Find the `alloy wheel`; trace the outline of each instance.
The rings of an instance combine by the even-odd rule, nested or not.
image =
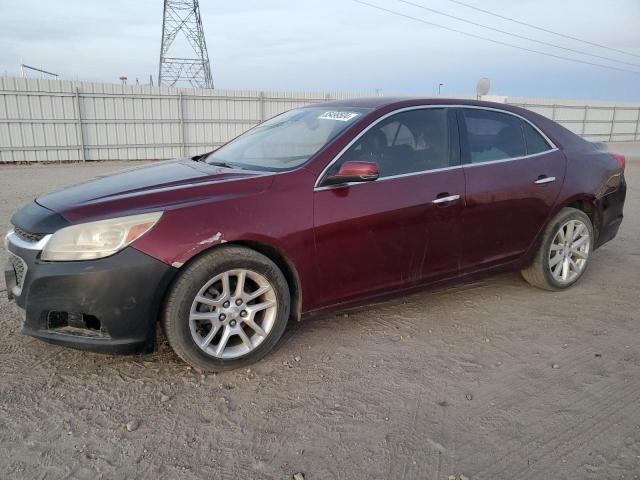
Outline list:
[[[580,276],[586,266],[590,251],[591,242],[588,227],[581,220],[569,220],[561,226],[554,237],[550,247],[548,262],[550,272],[553,278],[558,282],[562,284],[570,283]]]
[[[273,327],[277,316],[277,300],[274,288],[265,277],[251,270],[237,269],[223,272],[208,281],[198,292],[190,307],[189,326],[193,340],[206,354],[219,359],[232,359],[248,354],[264,341]]]

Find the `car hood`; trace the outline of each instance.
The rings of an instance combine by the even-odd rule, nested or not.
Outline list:
[[[189,202],[210,201],[218,195],[245,195],[249,193],[263,191],[271,182],[273,173],[226,168],[195,161],[190,158],[160,162],[128,169],[52,193],[41,196],[36,199],[37,203],[62,215],[71,222],[88,221],[93,218],[108,217],[117,214],[126,214],[175,207]]]

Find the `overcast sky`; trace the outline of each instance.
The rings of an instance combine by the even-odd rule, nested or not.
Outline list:
[[[640,74],[621,72],[547,57],[480,40],[384,12],[347,0],[201,0],[200,5],[215,87],[228,89],[337,91],[435,94],[441,82],[443,94],[474,95],[477,79],[485,76],[491,78],[493,94],[525,97],[640,101]],[[30,0],[26,1],[0,0],[0,74],[19,75],[19,63],[41,67],[70,79],[116,82],[121,74],[148,84],[150,73],[157,79],[163,0]],[[463,0],[478,7],[638,55],[630,56],[576,42],[493,17],[446,0],[411,0],[421,5],[518,34],[638,65],[634,66],[589,57],[518,39],[446,18],[394,0],[366,0],[379,6],[475,34],[545,52],[640,71],[640,0]]]

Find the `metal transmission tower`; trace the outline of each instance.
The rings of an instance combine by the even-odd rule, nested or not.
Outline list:
[[[208,54],[201,19],[198,0],[164,0],[163,26],[158,81],[158,85],[174,86],[179,82],[187,82],[194,88],[213,88],[213,85]],[[195,54],[187,57],[168,56],[169,50],[180,33],[184,37]]]

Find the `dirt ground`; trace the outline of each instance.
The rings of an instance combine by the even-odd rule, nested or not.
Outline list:
[[[145,478],[286,479],[301,471],[307,479],[444,479],[461,474],[471,479],[639,479],[640,471],[640,161],[627,163],[629,188],[624,221],[618,237],[595,253],[589,269],[577,287],[561,293],[550,293],[527,286],[518,273],[503,274],[461,286],[417,294],[354,311],[290,326],[278,349],[250,369],[215,375],[202,375],[180,362],[161,337],[160,351],[149,356],[116,357],[80,352],[46,344],[19,334],[19,314],[1,291],[0,310],[0,478],[57,479]],[[104,163],[92,165],[0,166],[0,227],[8,227],[11,212],[40,193],[120,169],[124,163]],[[125,426],[130,421],[138,421],[140,427],[130,433]]]

